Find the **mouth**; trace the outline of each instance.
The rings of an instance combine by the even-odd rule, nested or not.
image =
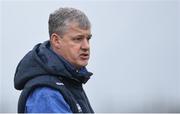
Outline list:
[[[88,60],[89,58],[89,54],[87,53],[82,53],[81,55],[80,53],[80,58],[83,60]]]

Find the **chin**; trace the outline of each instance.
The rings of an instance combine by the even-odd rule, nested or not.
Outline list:
[[[79,68],[84,67],[88,65],[88,60],[80,60],[76,61],[75,67],[76,66]]]
[[[87,66],[88,63],[86,62],[79,64],[79,66],[83,67]]]

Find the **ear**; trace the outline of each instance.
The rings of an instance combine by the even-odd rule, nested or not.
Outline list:
[[[51,35],[51,36],[50,40],[51,44],[54,48],[59,49],[61,46],[61,38],[58,34],[54,33]]]

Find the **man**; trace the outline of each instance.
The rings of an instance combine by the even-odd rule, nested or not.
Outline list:
[[[23,112],[30,113],[46,113],[50,112],[52,113],[56,112],[61,113],[92,113],[94,112],[83,89],[82,84],[87,82],[90,77],[92,73],[87,71],[86,66],[88,62],[90,55],[90,48],[89,41],[91,37],[91,28],[90,23],[86,15],[82,12],[76,9],[72,8],[61,8],[52,13],[49,17],[49,30],[50,40],[45,42],[41,44],[37,44],[20,62],[16,70],[14,81],[15,88],[18,90],[23,90],[20,96],[18,104],[18,112],[23,113]]]

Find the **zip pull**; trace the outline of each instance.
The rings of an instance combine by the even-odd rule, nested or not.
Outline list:
[[[79,104],[77,102],[76,104],[78,111],[78,112],[82,112],[82,110]]]

